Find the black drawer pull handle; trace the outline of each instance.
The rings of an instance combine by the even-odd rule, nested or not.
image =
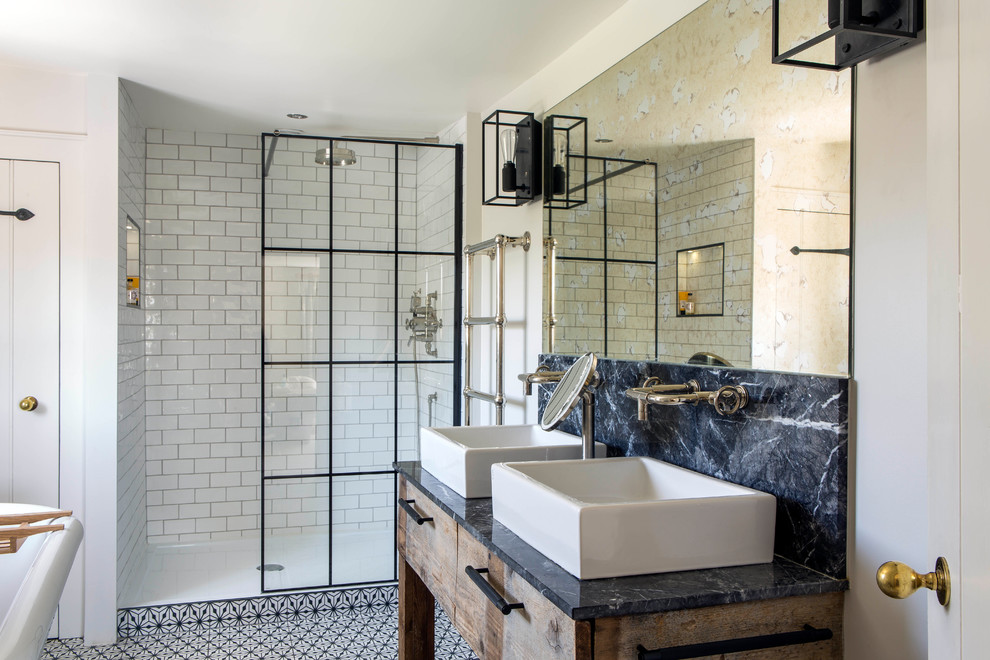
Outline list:
[[[417,525],[422,525],[427,522],[432,522],[434,517],[425,517],[420,514],[411,506],[416,500],[406,500],[402,498],[398,498],[397,502],[402,509],[404,509]]]
[[[469,565],[465,566],[465,572],[475,584],[503,615],[508,615],[512,610],[525,608],[523,603],[508,603],[481,574],[489,572],[487,568],[475,568]]]
[[[665,648],[647,651],[642,645],[637,645],[638,660],[677,660],[779,647],[809,643],[827,640],[833,637],[832,631],[827,628],[819,629],[806,624],[801,631],[764,635]]]

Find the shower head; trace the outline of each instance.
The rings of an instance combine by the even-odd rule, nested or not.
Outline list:
[[[332,162],[333,166],[350,166],[357,163],[356,153],[353,150],[339,147],[332,148],[329,147],[316,150],[315,162],[322,165],[328,165]]]

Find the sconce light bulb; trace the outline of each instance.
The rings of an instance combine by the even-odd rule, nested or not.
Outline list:
[[[510,127],[502,130],[499,137],[500,149],[503,163],[515,163],[515,155],[517,144],[517,134],[516,129]]]
[[[564,131],[553,131],[553,141],[552,148],[553,162],[550,182],[552,195],[564,195],[567,191],[567,180],[568,136]]]
[[[502,159],[501,182],[501,188],[503,192],[515,192],[517,189],[516,178],[515,155],[518,137],[515,128],[507,128],[502,130],[499,136],[499,145]]]
[[[568,139],[566,133],[559,131],[555,131],[553,138],[553,145],[554,165],[557,165],[566,168],[567,164],[568,148]]]

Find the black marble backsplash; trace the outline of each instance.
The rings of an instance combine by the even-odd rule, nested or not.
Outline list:
[[[598,359],[598,371],[604,382],[595,394],[596,440],[609,446],[609,456],[648,456],[772,494],[777,498],[775,553],[836,578],[845,578],[846,568],[848,420],[849,379],[664,363]],[[649,406],[647,422],[637,421],[637,402],[623,394],[627,388],[638,387],[649,376],[657,376],[663,384],[697,380],[704,392],[726,385],[743,385],[751,398],[747,407],[731,416],[721,417],[711,405]],[[564,370],[577,359],[573,356],[541,355],[541,362],[554,370]],[[580,406],[559,428],[580,436]],[[551,389],[540,387],[540,414]]]

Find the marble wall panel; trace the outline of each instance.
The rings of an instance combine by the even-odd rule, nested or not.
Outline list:
[[[604,381],[596,393],[596,440],[609,445],[609,456],[648,456],[769,493],[777,498],[775,553],[834,577],[846,577],[846,558],[849,379],[843,378],[789,374],[636,361],[599,359],[598,370]],[[639,386],[648,376],[656,376],[664,383],[683,383],[695,378],[705,392],[726,385],[744,385],[750,397],[749,406],[732,416],[720,416],[711,405],[649,406],[647,422],[637,421],[637,402],[623,394],[626,389]],[[541,362],[554,370],[564,370],[577,358],[559,355],[541,355]],[[560,428],[579,436],[581,412],[576,410]],[[548,399],[549,388],[540,387],[540,413]]]

